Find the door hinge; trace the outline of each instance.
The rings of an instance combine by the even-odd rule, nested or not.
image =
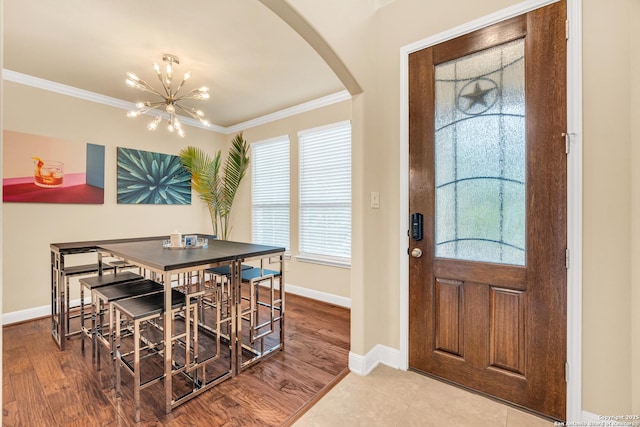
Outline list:
[[[568,248],[566,248],[565,253],[565,265],[566,269],[569,269],[570,265],[570,252]]]
[[[570,153],[571,139],[572,133],[564,132],[561,134],[565,139],[565,153],[568,155]]]
[[[569,383],[569,366],[568,362],[565,362],[565,382],[568,383]]]
[[[569,38],[569,23],[568,18],[565,22],[565,35],[567,41]]]

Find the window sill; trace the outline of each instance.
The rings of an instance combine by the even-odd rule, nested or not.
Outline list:
[[[317,256],[303,255],[296,255],[295,259],[301,262],[305,262],[310,263],[322,265],[342,268],[349,269],[351,268],[350,260],[327,258]]]

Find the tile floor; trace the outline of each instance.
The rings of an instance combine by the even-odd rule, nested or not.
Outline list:
[[[553,423],[486,398],[415,373],[402,371],[380,365],[367,376],[361,376],[350,373],[326,395],[294,424],[295,427],[388,426],[407,427],[411,426],[492,427],[550,427]]]

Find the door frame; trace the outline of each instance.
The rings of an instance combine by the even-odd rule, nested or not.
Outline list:
[[[568,35],[567,48],[567,89],[567,132],[570,136],[569,151],[567,158],[567,244],[570,256],[567,272],[567,372],[566,418],[568,422],[582,420],[582,220],[582,176],[583,172],[582,147],[582,0],[567,0]],[[408,370],[409,342],[409,261],[407,251],[410,242],[407,233],[409,226],[409,144],[408,119],[409,115],[408,60],[411,53],[437,44],[556,2],[558,0],[527,0],[510,7],[427,38],[402,47],[400,53],[400,216],[399,226],[400,244],[399,248],[400,260],[400,343],[399,368]]]

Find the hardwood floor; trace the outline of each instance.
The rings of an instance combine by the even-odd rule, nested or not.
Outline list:
[[[287,293],[285,349],[197,397],[178,407],[169,415],[164,414],[162,383],[141,391],[141,426],[273,426],[288,425],[299,416],[304,409],[346,374],[348,363],[350,310]],[[59,351],[50,334],[50,320],[46,318],[3,327],[3,426],[124,426],[135,425],[131,380],[130,376],[123,376],[122,398],[116,398],[106,366],[99,372],[92,366],[90,350],[82,354],[79,337],[70,338],[65,352]]]

